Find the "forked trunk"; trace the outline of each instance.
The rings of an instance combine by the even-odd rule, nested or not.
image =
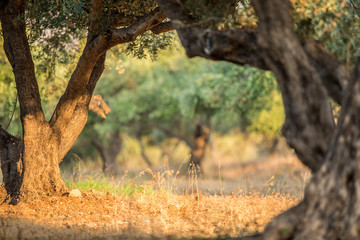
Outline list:
[[[0,160],[4,178],[5,187],[13,202],[15,202],[20,198],[25,199],[46,194],[58,194],[68,190],[60,175],[59,164],[71,147],[81,132],[87,120],[89,103],[95,87],[104,69],[104,63],[107,50],[116,45],[134,41],[136,37],[160,24],[167,16],[157,7],[130,26],[119,29],[110,28],[99,31],[102,19],[103,1],[99,0],[90,1],[87,41],[84,49],[75,69],[70,78],[66,90],[60,99],[50,120],[47,123],[42,107],[39,89],[35,73],[35,69],[28,39],[29,29],[25,26],[32,21],[27,18],[32,9],[26,10],[28,1],[9,0],[0,2],[0,20],[5,53],[12,67],[14,74],[20,107],[20,117],[23,129],[23,138],[19,139],[13,136],[0,127]],[[155,30],[158,33],[168,31],[169,28]]]

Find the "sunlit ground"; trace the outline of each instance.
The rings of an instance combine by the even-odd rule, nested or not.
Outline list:
[[[81,189],[82,197],[56,197],[40,198],[32,202],[11,206],[4,204],[0,206],[1,238],[10,239],[40,238],[45,239],[83,239],[87,238],[116,239],[120,238],[135,239],[144,239],[162,238],[166,239],[187,238],[205,238],[242,236],[260,232],[273,217],[293,206],[302,198],[304,186],[309,177],[309,171],[300,164],[290,151],[282,151],[266,156],[260,156],[259,147],[250,141],[242,144],[247,150],[238,151],[239,160],[236,160],[236,150],[229,145],[231,141],[225,138],[215,139],[204,163],[203,174],[182,171],[182,162],[171,163],[175,155],[163,157],[153,169],[149,169],[139,161],[121,165],[124,169],[119,176],[106,178],[102,175],[100,162],[80,159],[63,169],[63,174],[70,189]],[[3,199],[6,195],[3,188],[0,193]],[[234,144],[240,144],[240,140],[233,139]],[[184,155],[188,154],[186,150],[180,148]],[[223,154],[222,162],[217,158]]]

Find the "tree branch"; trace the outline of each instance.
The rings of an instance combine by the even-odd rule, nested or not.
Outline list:
[[[24,16],[26,1],[17,1],[13,0],[8,3],[5,8],[1,10],[0,15],[1,25],[4,41],[4,50],[11,65],[15,76],[16,87],[18,92],[20,107],[20,112],[22,123],[27,115],[32,115],[39,121],[45,122],[44,114],[41,105],[41,101],[34,68],[34,63],[33,63],[29,45],[26,34],[26,29],[24,20],[20,18]]]
[[[150,29],[154,34],[158,34],[166,32],[173,30],[174,30],[174,28],[171,22],[169,21],[165,22],[163,22]]]
[[[188,11],[179,1],[173,0],[157,0],[160,6],[173,23],[174,26],[177,31],[188,56],[193,57],[198,56],[214,60],[225,60],[236,64],[243,65],[247,64],[265,70],[270,70],[270,67],[264,61],[264,50],[258,43],[258,29],[254,29],[248,30],[244,29],[228,30],[204,29],[192,18]],[[353,70],[332,57],[321,45],[316,43],[312,40],[304,40],[302,43],[306,53],[312,64],[319,74],[329,94],[337,103],[341,104],[341,98],[352,71]]]
[[[90,37],[94,36],[100,32],[101,32],[101,25],[102,27],[101,21],[103,6],[102,0],[91,0],[91,7],[89,15],[89,30],[90,34],[89,35]]]
[[[169,129],[166,128],[161,126],[155,126],[155,128],[159,129],[161,131],[170,136],[178,139],[184,142],[190,149],[194,149],[194,145],[192,144],[190,140],[185,137],[181,136],[180,135],[175,133]]]
[[[350,78],[354,68],[345,65],[341,63],[326,51],[322,45],[317,43],[312,40],[307,40],[302,42],[305,51],[313,67],[316,69],[320,76],[323,84],[334,101],[341,105],[345,90]]]
[[[157,7],[148,14],[142,17],[131,26],[129,27],[118,29],[111,29],[110,32],[111,34],[109,42],[109,47],[111,47],[119,44],[133,41],[141,34],[151,29],[159,24],[165,19],[166,19],[166,15],[162,12],[160,8]]]
[[[93,70],[88,83],[85,90],[82,95],[80,99],[77,103],[72,115],[69,119],[66,124],[62,125],[57,125],[60,127],[54,129],[60,132],[60,155],[59,159],[61,162],[63,158],[72,146],[83,129],[86,123],[88,115],[88,109],[91,98],[97,82],[102,74],[104,70],[104,66],[106,55],[107,54],[103,54],[99,59],[96,64]]]
[[[122,43],[134,41],[139,34],[141,34],[162,22],[166,17],[158,7],[147,15],[140,19],[133,25],[127,28],[119,29],[112,29],[109,36],[100,36],[102,35],[93,36],[93,33],[89,32],[89,37],[82,55],[73,74],[72,75],[67,88],[60,100],[50,121],[51,126],[59,129],[63,123],[68,122],[72,116],[77,103],[81,100],[82,94],[85,90],[94,67],[100,56],[104,54],[109,49],[114,46]],[[99,4],[98,0],[93,0],[94,5]],[[96,21],[95,16],[99,15],[93,14],[94,18],[92,21]]]

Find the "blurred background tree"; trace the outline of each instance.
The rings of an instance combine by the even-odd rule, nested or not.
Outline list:
[[[265,112],[272,107],[282,112],[281,102],[274,78],[271,73],[262,71],[247,67],[241,67],[222,62],[214,62],[202,59],[187,59],[184,53],[176,46],[161,53],[154,62],[151,58],[141,60],[125,55],[119,56],[116,52],[109,56],[107,64],[107,70],[103,75],[104,81],[100,82],[95,94],[101,95],[111,110],[106,118],[102,119],[95,114],[90,114],[87,127],[79,139],[76,149],[72,149],[83,158],[90,156],[95,157],[95,151],[88,151],[91,143],[102,159],[104,173],[116,174],[118,168],[116,167],[124,137],[133,137],[137,142],[137,151],[149,167],[155,162],[159,161],[146,153],[147,148],[152,145],[160,146],[171,137],[182,142],[188,147],[189,162],[201,166],[211,133],[225,134],[240,128],[243,132],[251,131],[264,132],[269,136],[275,137],[280,135],[279,129],[283,121],[283,115],[277,116],[275,120],[272,116],[262,116],[262,122],[251,128],[250,126],[258,121],[261,111]],[[273,100],[274,95],[278,95],[278,103],[274,107]],[[161,156],[170,155],[163,152]]]

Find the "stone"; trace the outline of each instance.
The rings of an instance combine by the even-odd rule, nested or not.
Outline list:
[[[81,197],[81,193],[78,189],[74,189],[70,191],[68,196],[73,197]]]

